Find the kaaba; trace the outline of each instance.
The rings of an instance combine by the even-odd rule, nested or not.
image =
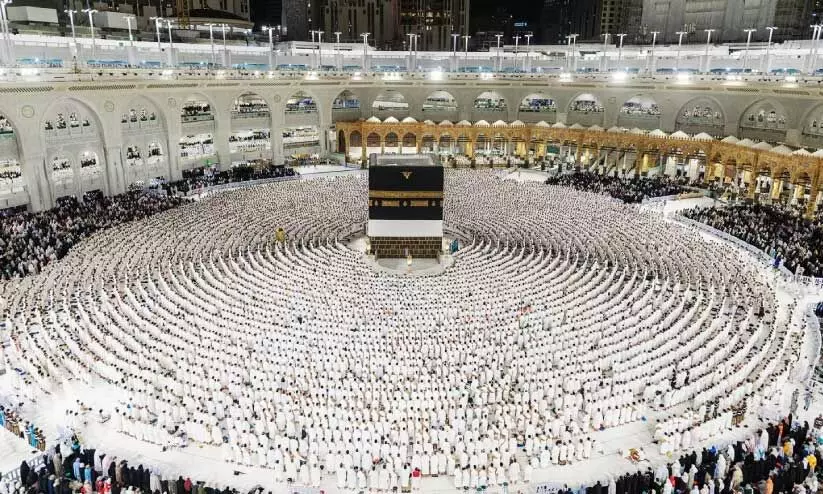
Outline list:
[[[369,219],[367,229],[371,252],[377,258],[400,258],[410,256],[417,258],[436,258],[441,253],[443,232],[444,170],[435,156],[421,154],[411,155],[383,155],[371,154],[369,165]]]

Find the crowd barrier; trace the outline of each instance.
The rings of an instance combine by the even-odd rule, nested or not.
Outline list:
[[[359,170],[359,168],[352,167],[345,166],[345,170],[322,172],[318,172],[301,175],[298,168],[295,176],[279,177],[273,177],[247,181],[225,183],[191,190],[187,193],[187,197],[200,196],[218,192],[222,192],[271,183],[298,180],[308,176],[319,175],[327,173],[340,173]]]
[[[275,177],[239,182],[233,182],[194,189],[190,190],[186,195],[188,197],[207,195],[213,193],[222,192],[261,185],[269,183],[297,180],[301,177],[297,175],[293,176],[287,177]]]
[[[20,481],[20,469],[18,465],[13,470],[3,473],[0,477],[0,484],[6,484],[17,485]],[[46,457],[46,453],[39,453],[34,456],[26,460],[26,461],[32,470],[36,471],[45,466]]]
[[[818,365],[823,337],[820,331],[820,320],[814,312],[815,304],[811,304],[807,313],[807,321],[810,331],[808,331],[812,340],[809,346],[812,350],[812,354],[808,356],[811,360],[812,365],[810,370],[804,381],[808,383],[814,376]]]

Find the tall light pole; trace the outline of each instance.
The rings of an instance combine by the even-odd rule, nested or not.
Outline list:
[[[215,46],[214,44],[213,27],[216,25],[213,23],[208,23],[206,24],[209,28],[210,45],[211,53],[211,68],[214,68],[216,65]]]
[[[779,28],[773,26],[769,26],[765,28],[769,31],[766,53],[765,72],[768,74],[770,71],[770,63],[771,65],[770,56],[770,51],[772,42],[773,32]]]
[[[264,26],[261,28],[265,31],[268,31],[269,45],[268,55],[268,59],[269,71],[273,70],[273,26]]]
[[[570,62],[571,52],[571,42],[572,36],[570,35],[566,35],[565,37],[567,41],[566,62],[566,67],[568,71],[570,71],[571,61]]]
[[[808,65],[808,72],[812,74],[815,72],[815,68],[817,56],[817,45],[816,41],[819,39],[821,31],[823,30],[823,25],[819,24],[809,26],[813,28],[813,32],[810,47],[810,51]]]
[[[363,69],[364,71],[368,70],[366,66],[367,48],[368,44],[367,41],[370,34],[371,33],[365,32],[367,33],[361,33],[360,35],[363,39]]]
[[[651,48],[651,67],[650,72],[654,73],[656,70],[656,65],[655,48],[657,35],[661,32],[657,31],[652,31],[653,37]]]
[[[744,53],[743,65],[744,73],[747,68],[749,50],[751,39],[752,33],[758,31],[753,28],[749,28],[742,30],[747,33],[747,37],[746,46]]]
[[[515,41],[514,63],[514,68],[516,72],[518,69],[518,58],[519,44],[519,40],[521,36],[518,35],[513,37]]]
[[[318,69],[322,71],[322,36],[324,33],[324,31],[320,30],[317,31],[318,41]]]
[[[527,46],[526,67],[528,71],[531,71],[531,57],[530,40],[533,36],[533,34],[527,34],[523,36],[526,38],[527,42]]]
[[[412,33],[408,33],[405,35],[409,38],[408,45],[409,65],[410,66],[411,66],[412,60],[412,47],[414,34]]]
[[[343,68],[341,66],[342,62],[340,58],[340,38],[341,32],[334,32],[336,40],[335,41],[335,65],[338,70]]]
[[[679,36],[678,42],[677,55],[675,71],[679,71],[679,67],[681,58],[680,57],[682,45],[682,42],[683,36],[687,34],[688,33],[684,31],[680,31],[675,33]]]
[[[94,33],[93,14],[99,12],[95,9],[82,9],[83,12],[88,14],[90,28],[92,48],[92,56],[95,56],[96,46]]]
[[[417,66],[416,60],[418,49],[418,39],[419,39],[421,35],[419,34],[414,34],[412,41],[413,48],[412,49],[413,58],[412,67],[416,72]]]
[[[172,55],[170,55],[170,60],[173,61],[173,51],[172,53],[173,47],[172,30],[173,22],[175,22],[171,19],[167,19],[166,24],[168,29],[169,39],[169,48]]]
[[[622,33],[615,35],[620,38],[619,39],[618,58],[618,69],[620,69],[620,65],[622,62],[622,57],[623,41],[624,37],[628,34]]]
[[[3,41],[6,46],[6,51],[9,65],[14,65],[14,58],[7,14],[6,6],[13,2],[10,0],[0,0],[0,22],[2,25],[2,31]]]
[[[78,11],[70,9],[67,9],[63,11],[68,14],[71,28],[72,38],[72,42],[73,50],[76,50],[77,44],[75,26],[74,19],[74,15]]]
[[[500,71],[502,69],[501,48],[501,39],[503,35],[501,34],[496,34],[495,36],[497,40],[497,50],[496,71]]]
[[[610,34],[608,32],[601,35],[605,38],[604,39],[603,53],[602,60],[603,60],[602,65],[602,69],[604,72],[607,71],[608,65],[607,57],[608,41]]]
[[[579,35],[578,33],[572,33],[570,35],[572,39],[572,67],[571,71],[574,72],[576,71],[576,40]]]
[[[160,26],[164,18],[159,16],[155,17],[149,18],[155,22],[158,53],[161,58],[161,62],[162,60],[161,52],[162,54],[161,39]]]
[[[463,37],[465,41],[465,55],[464,59],[467,66],[468,55],[468,51],[469,39],[472,37],[469,35],[465,35],[461,37]]]
[[[128,33],[131,47],[132,46],[134,46],[134,42],[132,32],[132,21],[137,19],[135,18],[137,17],[130,15],[126,16],[125,17],[128,27]]]
[[[705,68],[704,72],[708,73],[710,70],[710,62],[709,55],[711,40],[711,35],[716,29],[703,29],[707,34],[707,38],[705,54],[706,63],[705,64]]]

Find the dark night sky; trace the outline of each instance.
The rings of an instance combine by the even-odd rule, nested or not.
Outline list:
[[[515,0],[507,2],[503,2],[500,0],[471,0],[471,14],[473,23],[472,29],[492,29],[496,26],[490,25],[485,25],[495,22],[490,20],[499,10],[504,9],[517,20],[528,20],[532,29],[537,30],[540,15],[543,5],[543,0]]]

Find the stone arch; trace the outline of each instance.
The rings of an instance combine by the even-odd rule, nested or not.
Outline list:
[[[17,129],[11,120],[7,117],[5,112],[0,111],[0,194],[6,195],[21,192],[25,189],[22,163],[22,151],[18,137]]]
[[[495,91],[484,91],[476,96],[473,101],[473,110],[476,112],[480,112],[484,113],[489,112],[505,112],[507,109],[507,103],[505,98],[499,93]]]
[[[603,125],[605,113],[605,108],[599,97],[592,93],[580,93],[570,100],[567,110],[567,122],[570,124],[579,124],[584,126]]]
[[[320,127],[320,111],[319,98],[312,92],[300,89],[287,98],[283,107],[285,125],[280,129],[274,129],[275,133],[279,131],[282,138],[284,154],[289,154],[298,156],[319,151],[323,137]],[[263,136],[257,140],[263,142],[267,149],[261,152],[270,152],[272,143]],[[260,152],[259,146],[255,146],[256,152]]]
[[[520,100],[517,110],[517,119],[527,123],[536,123],[542,121],[552,124],[557,121],[557,100],[551,96],[539,91],[528,94]]]
[[[381,92],[377,95],[372,103],[372,115],[382,119],[392,116],[399,119],[408,116],[409,112],[409,104],[404,96],[400,91],[393,89],[388,89]]]
[[[332,101],[332,118],[333,122],[342,121],[355,121],[362,117],[361,104],[361,100],[355,93],[347,89],[339,93]]]
[[[376,132],[371,132],[366,137],[366,147],[369,148],[380,147],[380,143],[383,141],[380,139],[380,135]]]
[[[675,130],[679,130],[689,134],[697,134],[703,132],[716,137],[722,137],[726,123],[725,112],[719,101],[715,98],[707,96],[700,96],[687,101],[678,111],[675,121]]]
[[[661,111],[655,99],[646,94],[640,94],[632,97],[623,102],[622,106],[620,107],[617,121],[618,126],[629,128],[638,128],[646,130],[652,130],[660,128],[661,116]]]
[[[430,118],[436,121],[446,119],[455,119],[459,111],[459,106],[457,98],[452,94],[444,90],[437,90],[427,95],[423,103],[421,111],[425,116],[425,118]]]
[[[387,151],[391,148],[399,148],[399,142],[400,144],[399,136],[395,132],[391,131],[386,134],[384,138],[384,147]]]
[[[358,131],[352,131],[349,136],[349,144],[351,148],[360,147],[362,146],[362,134]]]
[[[245,91],[235,97],[231,104],[230,111],[233,118],[248,118],[263,117],[268,118],[271,112],[271,106],[266,98],[255,92],[251,91]]]
[[[252,161],[267,159],[272,157],[271,133],[271,106],[267,99],[255,92],[247,91],[237,96],[232,102],[230,107],[231,123],[230,132],[228,136],[228,148],[232,166],[239,165],[249,165]]]
[[[301,89],[287,98],[284,107],[285,114],[293,114],[318,113],[318,100],[308,92]]]
[[[362,149],[364,144],[362,135],[360,131],[355,130],[349,134],[348,141],[348,150],[349,156],[355,159],[360,159],[362,156]]]
[[[47,158],[47,163],[57,156],[62,156],[66,164],[71,167],[71,172],[66,172],[64,167],[58,175],[47,169],[47,174],[52,196],[57,197],[73,195],[79,198],[85,192],[92,190],[102,190],[106,195],[110,192],[107,174],[108,170],[104,152],[105,132],[98,114],[89,103],[74,97],[66,97],[55,101],[44,111],[42,119],[42,138],[44,154]],[[93,169],[89,167],[81,174],[79,156],[85,152],[95,153],[96,163]]]
[[[488,154],[491,150],[491,139],[485,132],[480,132],[475,135],[474,141],[474,151],[476,155],[481,155]]]
[[[197,121],[214,121],[216,109],[214,103],[211,98],[202,93],[197,92],[188,94],[181,104],[181,122],[185,123]]]
[[[164,176],[168,178],[170,172],[169,168],[168,147],[168,123],[165,115],[153,100],[144,96],[138,96],[128,102],[121,113],[121,125],[123,168],[124,179],[127,186],[136,182],[142,182],[154,177]]]
[[[786,131],[787,113],[785,108],[778,100],[771,98],[765,98],[754,102],[750,105],[742,112],[739,123],[740,129],[747,128],[760,129],[781,130]]]
[[[440,152],[444,152],[451,153],[452,151],[452,147],[454,143],[454,138],[449,134],[445,133],[441,134],[437,140],[437,147]]]
[[[343,130],[338,130],[337,135],[337,148],[338,146],[337,152],[341,153],[346,155],[347,151],[347,144],[346,135]]]
[[[805,134],[817,136],[823,136],[823,103],[819,103],[808,110],[804,115],[800,123],[802,131]]]
[[[579,93],[569,101],[568,112],[591,113],[601,113],[605,111],[604,107],[599,97],[592,93]]]
[[[416,151],[417,145],[417,136],[412,132],[406,132],[402,138],[402,147],[405,149],[410,148],[414,151]]]
[[[181,171],[199,167],[217,159],[217,149],[214,142],[214,138],[217,133],[216,107],[211,99],[202,93],[193,93],[188,95],[181,105],[181,131],[180,138],[177,144],[177,150]]]
[[[526,95],[520,102],[518,109],[519,112],[534,113],[556,113],[557,109],[557,100],[542,92],[536,92]]]
[[[426,152],[433,152],[435,149],[436,142],[433,134],[424,134],[421,138],[421,151]]]

